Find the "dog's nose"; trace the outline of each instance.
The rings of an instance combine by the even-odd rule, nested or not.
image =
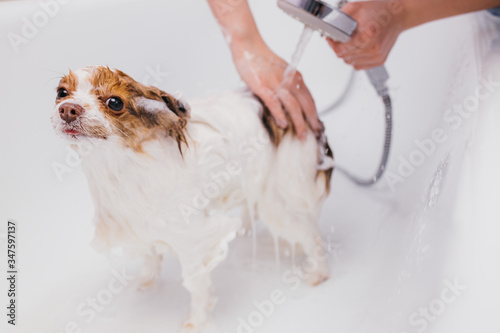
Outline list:
[[[63,103],[59,108],[60,117],[69,124],[70,123],[76,120],[79,116],[85,112],[84,108],[77,104],[71,103]]]

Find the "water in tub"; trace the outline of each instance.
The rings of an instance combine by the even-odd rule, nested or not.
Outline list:
[[[218,301],[213,311],[210,332],[226,333],[285,332],[399,333],[500,331],[497,319],[500,275],[497,268],[499,214],[498,209],[498,155],[498,76],[498,54],[488,53],[495,38],[495,19],[479,13],[421,26],[401,36],[386,65],[391,75],[389,85],[394,101],[394,143],[386,175],[379,185],[370,189],[355,186],[340,174],[334,173],[331,194],[326,202],[320,222],[332,278],[315,288],[303,283],[302,261],[286,243],[279,246],[280,267],[278,272],[273,238],[258,223],[254,266],[252,236],[239,237],[231,243],[227,260],[212,273]],[[182,89],[188,99],[240,86],[224,40],[204,1],[117,1],[77,0],[61,4],[45,25],[36,26],[15,51],[8,38],[0,38],[0,106],[1,110],[0,179],[0,234],[5,233],[5,220],[15,218],[19,224],[18,324],[14,327],[0,321],[0,332],[77,332],[90,333],[177,332],[189,309],[189,296],[182,286],[177,260],[166,257],[160,283],[153,289],[138,293],[129,278],[139,274],[139,264],[122,259],[118,251],[111,262],[92,249],[92,202],[77,159],[53,134],[49,123],[58,75],[91,64],[107,64],[121,69],[140,80],[172,92]],[[364,75],[357,75],[350,95],[339,109],[322,119],[337,161],[355,174],[371,176],[381,157],[384,121],[382,104]],[[337,59],[318,34],[313,34],[298,66],[320,109],[334,100],[350,75],[350,68]],[[280,11],[274,1],[251,1],[251,6],[264,39],[283,59],[291,59],[303,26]],[[37,1],[0,2],[0,35],[23,34],[23,26],[45,9]],[[60,182],[51,165],[58,162],[70,168]],[[0,284],[2,294],[8,289],[4,278]],[[484,99],[474,98],[477,86]]]

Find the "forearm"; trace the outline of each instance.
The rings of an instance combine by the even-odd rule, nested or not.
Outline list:
[[[453,16],[491,8],[498,6],[500,6],[500,0],[400,0],[403,4],[405,15],[404,22],[404,28],[407,29],[432,21]]]
[[[207,1],[225,36],[228,40],[232,51],[236,45],[244,42],[249,43],[262,42],[262,39],[259,33],[254,19],[248,4],[247,0],[207,0]]]
[[[300,139],[305,140],[310,128],[318,138],[322,135],[324,128],[318,117],[313,97],[304,82],[300,73],[296,71],[286,72],[288,64],[271,50],[264,42],[258,30],[247,0],[207,0],[209,5],[223,32],[228,42],[236,69],[242,79],[253,93],[260,98],[273,117],[277,126],[284,129],[290,126]]]

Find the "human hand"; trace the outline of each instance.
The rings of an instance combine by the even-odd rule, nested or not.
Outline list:
[[[345,43],[336,42],[327,38],[329,44],[338,56],[357,70],[362,70],[380,66],[384,64],[400,33],[405,30],[404,15],[403,6],[397,1],[382,1],[370,1],[349,3],[342,7],[342,11],[354,18],[358,23],[358,27],[349,42]]]
[[[253,93],[257,95],[266,105],[279,127],[286,128],[288,124],[286,113],[290,117],[293,126],[299,138],[305,139],[309,126],[318,137],[323,132],[323,126],[318,117],[315,104],[310,92],[304,82],[301,74],[297,71],[287,72],[285,78],[285,72],[288,66],[286,62],[269,49],[262,39],[258,38],[256,42],[246,38],[240,41],[232,39],[231,48],[234,62],[239,75]]]

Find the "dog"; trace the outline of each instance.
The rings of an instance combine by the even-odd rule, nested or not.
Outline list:
[[[243,230],[253,227],[256,219],[262,220],[276,238],[286,240],[308,257],[323,255],[322,242],[317,224],[324,199],[329,194],[333,156],[324,136],[319,139],[310,131],[305,140],[299,140],[292,126],[285,130],[278,128],[269,112],[257,97],[246,91],[234,91],[188,103],[155,87],[143,85],[121,71],[102,66],[90,66],[68,74],[60,79],[52,121],[55,131],[71,142],[81,154],[83,147],[92,147],[89,153],[83,154],[82,168],[87,178],[94,206],[95,246],[103,252],[118,247],[130,255],[144,257],[143,286],[149,286],[159,277],[162,255],[172,253],[180,260],[184,285],[191,297],[190,315],[184,325],[186,329],[200,331],[206,324],[214,302],[210,272],[227,257],[228,243]],[[320,262],[309,276],[309,283],[315,285],[327,279],[330,273],[325,262]]]

